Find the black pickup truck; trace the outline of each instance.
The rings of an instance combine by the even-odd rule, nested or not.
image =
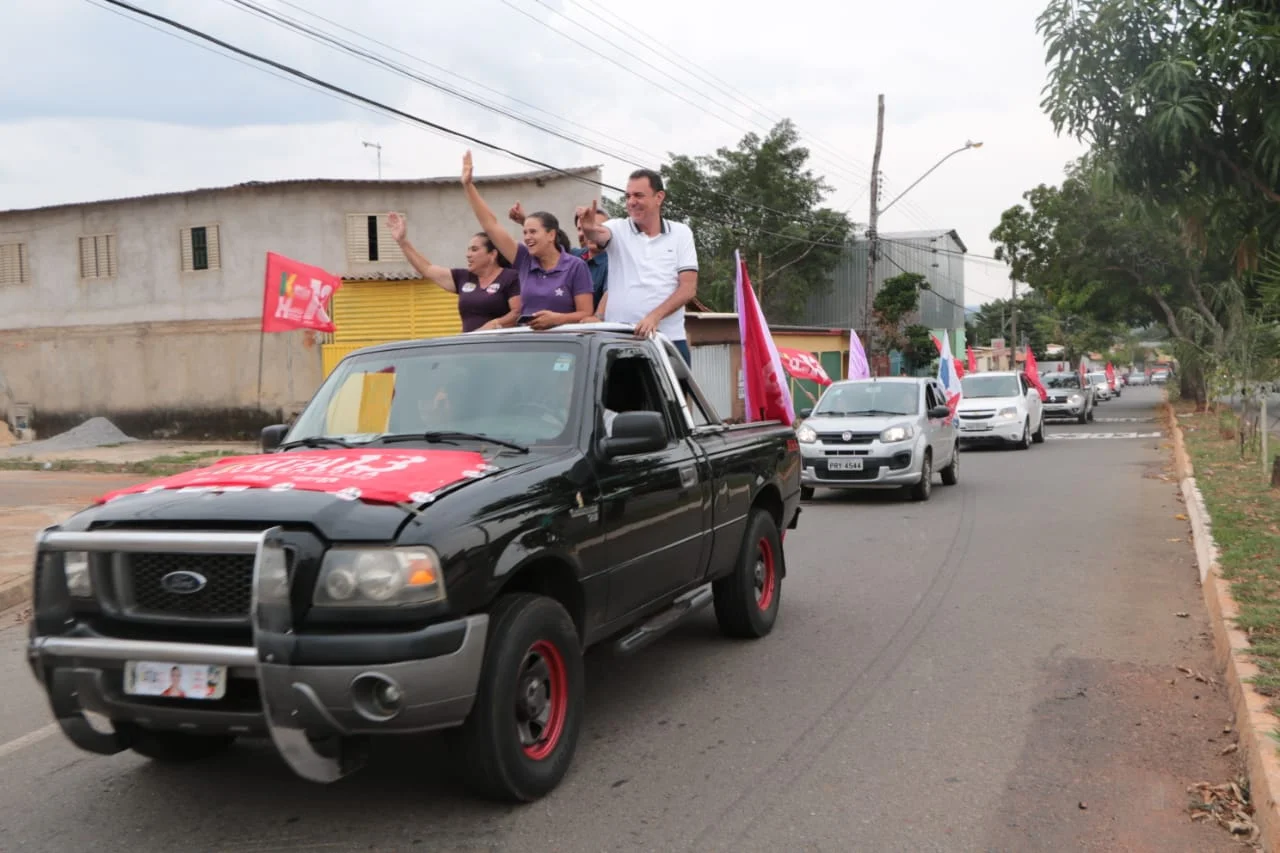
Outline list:
[[[115,493],[38,536],[28,660],[66,737],[85,750],[108,755],[129,749],[156,761],[186,762],[224,751],[239,737],[269,736],[296,774],[316,782],[336,781],[365,763],[371,737],[447,730],[462,776],[480,794],[518,801],[535,800],[558,785],[571,762],[584,718],[584,650],[605,642],[624,655],[648,643],[711,602],[723,634],[762,638],[776,622],[786,568],[781,539],[798,522],[801,462],[794,429],[781,423],[727,425],[716,415],[669,340],[635,338],[628,327],[597,324],[543,332],[516,329],[375,346],[350,354],[336,367],[295,423],[264,429],[262,455],[236,458]]]

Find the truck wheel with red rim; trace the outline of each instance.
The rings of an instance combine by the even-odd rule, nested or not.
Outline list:
[[[750,515],[737,563],[731,574],[713,583],[714,607],[721,632],[729,636],[755,639],[771,633],[779,611],[782,579],[785,573],[784,557],[777,525],[771,514],[760,508],[754,508]]]
[[[455,738],[466,781],[479,794],[503,800],[529,803],[556,788],[570,766],[580,732],[584,706],[584,671],[579,639],[571,617],[560,603],[546,596],[518,594],[500,597],[491,611],[484,663],[473,710]]]

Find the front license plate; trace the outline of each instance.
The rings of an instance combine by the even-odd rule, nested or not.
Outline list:
[[[974,432],[989,431],[993,428],[990,424],[962,423],[961,426],[962,431],[972,431]]]
[[[839,460],[833,459],[828,461],[828,468],[832,471],[863,471],[863,459],[849,459]]]
[[[197,664],[181,664],[151,661],[128,661],[124,671],[124,689],[126,694],[138,696],[152,696],[183,699],[216,700],[225,696],[227,672],[226,666]]]

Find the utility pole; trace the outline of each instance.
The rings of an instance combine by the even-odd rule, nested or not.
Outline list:
[[[869,210],[866,289],[864,311],[864,325],[868,346],[872,343],[874,336],[871,318],[874,293],[876,255],[877,251],[877,231],[879,210],[880,170],[884,125],[884,94],[879,94],[878,98],[876,138],[872,165]]]
[[[1011,275],[1011,333],[1010,338],[1012,354],[1012,369],[1016,370],[1016,355],[1019,345],[1017,327],[1017,320],[1018,316],[1016,299],[1017,295],[1016,288],[1017,282]]]
[[[364,147],[376,149],[377,155],[377,163],[378,179],[382,180],[381,155],[382,145],[379,143],[364,141],[361,143]]]

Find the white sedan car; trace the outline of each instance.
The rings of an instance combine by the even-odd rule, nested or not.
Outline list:
[[[969,442],[995,440],[1013,444],[1020,449],[1027,449],[1033,443],[1041,443],[1045,440],[1043,403],[1038,392],[1021,372],[988,372],[967,374],[961,381],[963,395],[957,410],[960,441]]]

